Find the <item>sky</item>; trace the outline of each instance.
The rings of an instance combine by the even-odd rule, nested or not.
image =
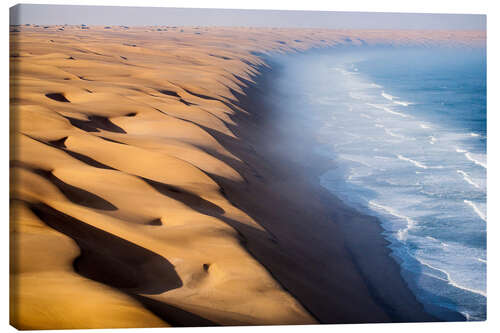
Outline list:
[[[239,26],[272,27],[319,28],[342,29],[435,29],[458,30],[486,30],[486,15],[470,14],[433,14],[399,13],[348,12],[316,11],[268,10],[220,9],[169,8],[163,7],[131,7],[64,5],[21,4],[10,8],[10,24],[41,24],[45,25],[58,24],[117,25],[140,26],[152,25],[201,26]]]

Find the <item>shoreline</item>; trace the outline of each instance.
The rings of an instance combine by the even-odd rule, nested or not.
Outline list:
[[[381,223],[376,217],[363,214],[348,206],[319,184],[319,177],[332,167],[329,161],[313,151],[314,139],[304,143],[302,137],[289,145],[304,145],[297,156],[293,156],[295,161],[309,161],[308,165],[295,164],[276,156],[276,149],[271,142],[279,142],[280,136],[254,138],[251,133],[273,132],[273,125],[264,123],[266,117],[272,118],[273,109],[267,104],[269,97],[265,92],[279,69],[280,64],[272,60],[272,55],[261,57],[271,67],[259,66],[254,68],[260,73],[251,78],[255,83],[238,78],[248,86],[242,86],[243,94],[232,92],[238,98],[237,105],[248,112],[249,116],[238,113],[233,119],[237,125],[229,128],[243,142],[251,142],[247,148],[237,147],[231,140],[212,131],[212,135],[233,154],[244,161],[253,161],[245,166],[229,164],[247,180],[244,188],[218,177],[214,178],[224,190],[229,201],[260,223],[269,232],[278,239],[271,240],[286,249],[273,256],[270,244],[269,251],[255,248],[264,244],[247,244],[247,248],[271,273],[320,323],[401,322],[441,321],[425,311],[401,275],[401,268],[392,255],[388,246],[390,242],[384,238]],[[360,298],[354,308],[336,316],[330,313],[342,308],[342,304],[321,293],[328,294],[328,289],[321,288],[342,289],[349,290]],[[314,261],[313,254],[320,255],[321,251],[344,255],[342,259],[350,261],[351,267],[335,265],[318,274],[329,263]],[[352,270],[348,274],[358,275],[351,286],[337,282],[330,283],[323,280],[342,270]],[[297,270],[287,270],[277,266],[285,262],[294,267],[289,261],[302,254],[309,260],[305,266],[315,263],[316,270],[301,267]],[[325,282],[312,288],[312,295],[300,289],[308,282],[294,280],[297,273],[304,274],[303,279]],[[273,202],[281,202],[284,193],[287,204],[305,209],[295,215],[285,211],[288,207],[276,206]],[[450,321],[466,320],[464,315],[444,309]],[[301,231],[289,231],[289,239],[281,236],[291,220]],[[315,238],[314,244],[323,248],[304,252],[309,237]],[[273,182],[272,175],[279,175],[280,187],[273,185],[265,189],[265,182]],[[261,172],[251,169],[258,164],[271,166]],[[328,245],[328,241],[344,242],[343,248]],[[315,212],[307,205],[310,198],[318,199],[321,204],[309,202],[310,206],[319,210]],[[236,226],[246,239],[252,239],[252,235]],[[262,202],[252,202],[252,193],[258,194]],[[284,244],[291,239],[295,240],[296,249]],[[295,186],[303,191],[303,195],[289,195],[296,190]],[[270,221],[280,219],[281,213],[283,225],[277,225]],[[258,153],[259,157],[251,157],[253,146]],[[301,217],[307,217],[301,222],[307,222],[307,226],[299,226]],[[301,172],[306,177],[304,182],[298,179]],[[313,220],[317,228],[309,226]],[[332,256],[328,261],[340,259]],[[342,232],[341,237],[334,232]],[[355,292],[359,287],[363,292]],[[260,146],[253,144],[257,140]],[[301,53],[314,52],[310,50]],[[334,292],[331,297],[337,297]]]

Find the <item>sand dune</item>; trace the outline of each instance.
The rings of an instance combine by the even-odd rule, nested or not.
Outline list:
[[[237,144],[239,139],[230,128],[238,125],[233,116],[246,113],[235,99],[258,72],[258,66],[266,66],[255,52],[288,52],[345,44],[459,44],[484,43],[484,35],[478,32],[431,32],[345,31],[241,28],[153,27],[138,28],[61,26],[37,27],[12,28],[11,81],[12,212],[11,323],[18,328],[33,329],[277,324],[310,324],[318,322],[247,249],[248,235],[272,248],[274,237],[262,225],[230,202],[216,179],[242,184],[248,181],[234,167],[247,164],[217,140],[215,134],[230,138]]]

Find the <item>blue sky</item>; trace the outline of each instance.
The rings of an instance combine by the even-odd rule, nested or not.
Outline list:
[[[398,13],[344,12],[318,11],[264,10],[224,9],[205,9],[149,7],[83,6],[23,4],[11,8],[10,19],[12,24],[69,24],[142,26],[146,25],[225,26],[285,27],[310,28],[355,29],[438,29],[461,30],[486,30],[486,16],[474,14],[432,14]]]

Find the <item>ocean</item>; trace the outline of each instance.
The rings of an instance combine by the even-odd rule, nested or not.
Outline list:
[[[487,222],[486,199],[486,50],[478,48],[381,48],[358,47],[308,52],[291,56],[279,56],[281,66],[275,89],[281,103],[276,107],[283,108],[283,122],[311,122],[317,125],[312,132],[305,129],[300,135],[314,135],[317,143],[316,152],[332,160],[334,167],[321,175],[321,184],[348,205],[364,213],[378,217],[394,258],[399,263],[403,277],[414,294],[428,312],[443,320],[450,320],[450,312],[459,312],[468,320],[486,320],[486,232]]]

